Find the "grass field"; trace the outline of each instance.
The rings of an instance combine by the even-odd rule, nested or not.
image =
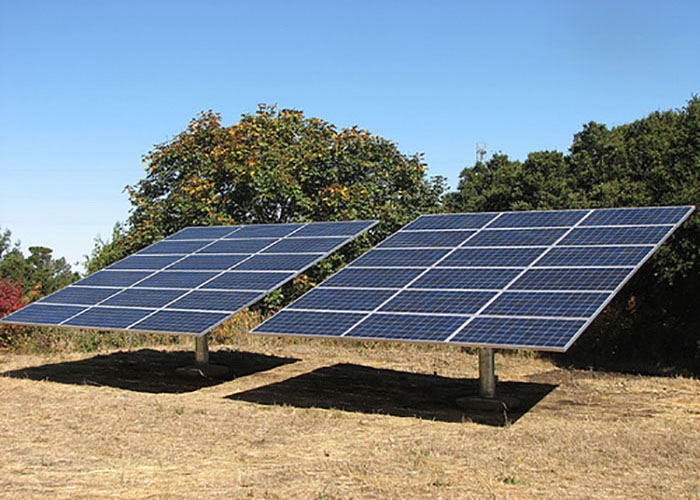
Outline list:
[[[101,353],[45,355],[0,354],[0,497],[7,498],[280,498],[328,499],[365,498],[700,498],[700,380],[681,378],[652,377],[563,369],[546,360],[518,355],[497,355],[496,363],[501,391],[521,397],[525,408],[519,413],[463,413],[454,403],[455,398],[476,390],[477,356],[455,348],[269,339],[240,336],[231,345],[212,347],[212,362],[229,365],[234,375],[225,381],[181,379],[172,372],[193,358],[185,347],[167,346]]]

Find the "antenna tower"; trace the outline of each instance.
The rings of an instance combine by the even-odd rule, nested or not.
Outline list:
[[[486,143],[482,142],[477,142],[476,145],[476,162],[485,162],[486,157],[487,153]]]

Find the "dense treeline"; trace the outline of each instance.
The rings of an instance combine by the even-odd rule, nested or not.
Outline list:
[[[445,194],[444,178],[428,178],[422,156],[402,154],[394,143],[355,127],[341,130],[318,118],[305,117],[302,112],[263,105],[230,127],[222,126],[219,114],[208,112],[198,115],[183,132],[144,156],[146,176],[135,185],[127,187],[133,208],[127,222],[116,226],[110,241],[98,241],[87,263],[88,272],[95,271],[188,225],[238,224],[378,218],[383,222],[367,237],[351,244],[266,300],[263,308],[278,308],[420,213],[697,204],[700,199],[700,98],[692,97],[683,109],[654,113],[633,123],[612,128],[591,121],[575,136],[567,154],[546,150],[529,154],[525,161],[510,160],[505,154],[495,154],[486,162],[463,169],[457,191]],[[692,370],[700,374],[700,315],[697,306],[700,289],[700,217],[695,213],[628,285],[568,353],[568,360],[599,365],[634,363],[639,366]],[[38,249],[31,255],[42,261],[42,252]]]
[[[499,154],[462,172],[457,192],[448,194],[444,203],[450,211],[518,210],[700,204],[700,99],[694,96],[683,109],[653,113],[641,120],[609,129],[605,125],[591,122],[575,135],[568,154],[549,151],[530,153],[524,162],[511,160],[505,155]],[[696,212],[639,272],[568,353],[568,358],[581,363],[613,364],[640,363],[680,367],[700,373],[700,244],[700,217]]]

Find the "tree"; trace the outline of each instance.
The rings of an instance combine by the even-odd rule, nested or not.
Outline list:
[[[132,205],[132,212],[126,225],[115,231],[111,242],[98,242],[87,268],[92,271],[189,225],[244,224],[363,219],[381,219],[381,223],[373,232],[374,242],[379,240],[421,213],[439,210],[445,181],[441,178],[427,179],[425,163],[420,155],[403,155],[394,143],[356,127],[339,130],[333,125],[318,118],[308,118],[300,111],[261,105],[256,113],[243,116],[240,122],[228,127],[221,126],[221,116],[210,111],[201,114],[191,121],[187,129],[168,142],[157,146],[145,156],[146,176],[135,185],[127,187]],[[323,269],[318,278],[368,246],[367,240],[358,244],[349,245],[319,268]]]
[[[6,230],[0,243],[0,278],[12,283],[21,285],[26,295],[31,301],[51,293],[69,284],[78,278],[78,274],[71,271],[71,267],[64,258],[54,259],[52,255],[52,250],[46,247],[34,246],[29,248],[30,255],[26,258],[17,244],[9,251],[5,251],[10,247],[11,233]]]
[[[641,120],[609,129],[605,125],[591,122],[575,135],[568,156],[555,152],[531,153],[525,162],[510,161],[505,155],[495,155],[485,164],[479,163],[461,173],[458,191],[447,196],[446,203],[451,211],[511,210],[699,204],[700,198],[700,99],[694,95],[683,109],[653,113]],[[624,355],[689,368],[700,374],[700,314],[697,308],[697,298],[700,291],[700,217],[696,212],[641,270],[572,349],[572,359],[589,360],[620,360]]]

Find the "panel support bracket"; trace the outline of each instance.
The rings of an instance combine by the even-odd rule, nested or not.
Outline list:
[[[226,366],[209,364],[208,334],[195,337],[195,362],[194,366],[184,367],[179,368],[175,371],[180,375],[190,378],[207,378],[211,379],[222,378],[229,374],[229,370]]]
[[[500,411],[514,409],[519,406],[519,400],[513,397],[497,395],[497,378],[495,375],[494,348],[479,348],[478,352],[479,356],[478,367],[479,365],[479,395],[462,397],[457,399],[457,405],[467,410],[490,411]]]

